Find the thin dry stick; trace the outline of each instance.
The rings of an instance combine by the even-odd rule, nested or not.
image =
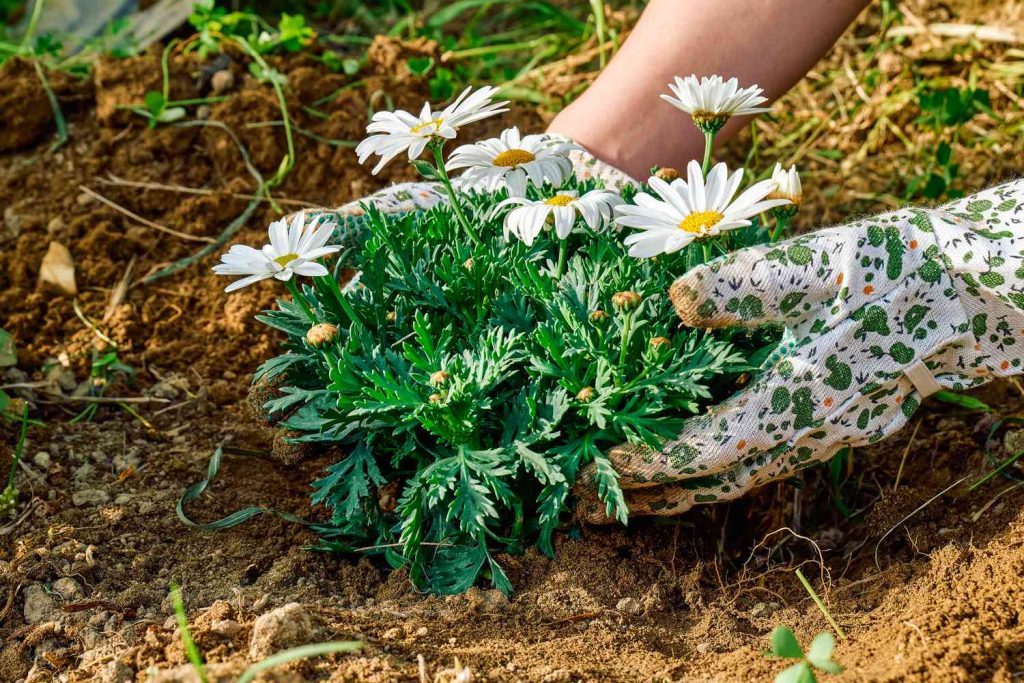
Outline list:
[[[192,235],[175,230],[151,221],[134,213],[84,185],[79,185],[78,188],[91,197],[110,207],[137,222],[143,225],[188,241],[194,241],[206,243],[211,243],[215,241],[209,237]]]
[[[874,559],[877,570],[882,571],[878,557],[879,548],[882,543],[895,529],[899,527],[916,514],[946,493],[969,478],[970,474],[965,476],[957,480],[928,500],[905,517],[892,527],[881,537],[876,545],[874,552]]]
[[[111,291],[104,313],[101,319],[101,323],[106,324],[114,314],[118,306],[123,303],[130,287],[130,277],[137,257],[133,255],[125,269],[124,273]]]
[[[271,201],[264,196],[260,196],[244,193],[227,192],[203,188],[195,188],[177,185],[152,182],[134,181],[121,178],[109,173],[107,178],[96,178],[97,182],[106,185],[130,187],[204,196],[210,196],[220,194],[233,198],[266,202]],[[317,207],[318,203],[304,200],[275,197],[275,201],[280,204],[302,207]]]
[[[910,450],[924,418],[918,420],[916,424],[905,449],[902,456],[893,488],[894,493],[898,489],[905,463]]]

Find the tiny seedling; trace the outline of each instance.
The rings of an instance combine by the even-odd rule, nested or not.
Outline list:
[[[780,625],[773,630],[770,637],[770,650],[764,655],[800,660],[775,676],[775,683],[817,683],[816,670],[832,674],[842,673],[843,667],[831,659],[836,645],[833,636],[827,632],[820,632],[812,641],[810,647],[805,654],[792,630],[785,626]]]
[[[180,589],[176,584],[172,584],[170,593],[176,618],[186,655],[196,672],[201,683],[209,683],[201,653],[191,636],[184,604]]]
[[[13,514],[16,510],[18,491],[16,484],[16,473],[18,464],[22,456],[29,422],[28,415],[28,406],[26,402],[23,407],[21,421],[21,429],[19,438],[12,456],[7,478],[6,486],[0,494],[0,515]]]

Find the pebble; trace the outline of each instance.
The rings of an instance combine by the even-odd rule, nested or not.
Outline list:
[[[232,638],[239,633],[242,629],[241,625],[236,621],[229,619],[213,621],[210,625],[210,631],[226,638]]]
[[[636,615],[641,611],[642,607],[637,599],[630,597],[625,597],[618,601],[616,606],[616,610],[627,615]]]
[[[24,619],[29,624],[36,624],[51,620],[57,610],[56,604],[52,596],[47,593],[43,585],[39,583],[35,583],[26,587],[23,594],[24,600]]]
[[[8,231],[12,237],[17,237],[21,231],[22,221],[20,216],[15,211],[13,207],[9,206],[5,208],[3,215],[4,222]]]
[[[385,640],[396,640],[402,637],[403,633],[401,629],[397,627],[393,627],[388,629],[383,633],[382,638]]]
[[[63,598],[65,602],[73,602],[81,599],[85,597],[84,591],[81,585],[74,578],[68,577],[63,577],[56,580],[52,585],[53,592],[58,594]]]
[[[49,235],[53,236],[62,231],[63,231],[66,226],[64,219],[60,216],[56,216],[47,223],[46,229]]]
[[[74,505],[79,507],[86,506],[98,506],[108,503],[110,499],[110,494],[101,489],[84,489],[72,493],[72,501]]]
[[[696,644],[696,649],[698,653],[702,654],[706,654],[709,652],[710,648],[708,644],[704,642]]]
[[[85,206],[93,202],[93,198],[88,194],[83,192],[76,196],[76,200],[77,204],[81,206]]]
[[[101,683],[131,683],[135,681],[136,675],[135,670],[125,663],[119,660],[114,660],[106,664],[100,672],[100,679]]]
[[[292,602],[262,615],[255,621],[249,647],[250,659],[261,660],[280,650],[315,642],[321,630],[311,614],[302,605]]]
[[[215,72],[212,76],[210,82],[212,90],[215,95],[221,95],[234,88],[235,79],[234,75],[230,69],[226,69]]]
[[[426,626],[421,626],[416,630],[415,635],[417,637],[424,637],[428,635],[429,631]]]
[[[33,456],[33,463],[44,470],[46,470],[50,467],[51,461],[51,457],[49,453],[45,451],[40,451]]]

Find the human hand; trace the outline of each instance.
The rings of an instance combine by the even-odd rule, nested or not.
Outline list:
[[[680,434],[658,451],[627,443],[612,450],[608,456],[619,475],[631,515],[678,515],[696,504],[734,499],[754,488],[833,457],[841,448],[877,442],[905,425],[925,397],[942,389],[961,390],[1021,371],[1024,324],[1024,181],[1015,181],[933,210],[906,209],[769,245],[742,250],[688,272],[674,283],[669,296],[685,324],[700,328],[777,324],[787,328],[786,340],[749,386],[703,415],[690,419]],[[581,518],[594,523],[612,521],[589,487],[594,468],[582,471],[578,488]]]

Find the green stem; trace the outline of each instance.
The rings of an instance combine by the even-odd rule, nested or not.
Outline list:
[[[318,279],[325,282],[335,298],[351,322],[357,325],[363,325],[362,320],[355,311],[347,297],[343,293],[337,281],[332,274]]]
[[[712,250],[712,246],[709,239],[701,239],[701,244],[703,252],[703,262],[708,263],[713,257],[711,250]]]
[[[836,632],[840,639],[846,639],[846,635],[842,629],[832,616],[828,610],[824,603],[814,590],[810,583],[799,569],[796,569],[795,572],[798,578],[816,605]]]
[[[567,258],[567,245],[566,247],[567,238],[560,241],[558,260],[555,277],[556,280],[560,280],[564,272]]]
[[[620,370],[621,370],[625,363],[628,348],[630,340],[632,324],[633,312],[624,313],[624,321],[622,339],[620,350],[618,366]]]
[[[296,277],[294,276],[286,280],[286,284],[293,297],[294,301],[298,303],[304,311],[312,324],[316,324],[319,322],[313,313],[313,312],[305,298],[302,294],[296,282]]]
[[[706,179],[711,166],[713,146],[716,134],[705,132],[705,150],[702,165],[702,174]]]
[[[463,211],[445,168],[441,151],[441,144],[431,145],[433,151],[435,163],[435,169],[442,184],[445,188],[449,198],[451,205],[464,229],[477,247],[482,246],[482,241],[470,225]]]
[[[44,0],[35,0],[29,22],[27,27],[26,32],[22,38],[19,51],[23,52],[29,48],[32,39],[34,35],[37,24],[42,12]]]
[[[17,468],[18,463],[22,456],[29,422],[28,417],[28,402],[23,405],[21,420],[22,421],[20,434],[11,463],[7,481],[7,490],[11,489],[14,485]]]
[[[595,20],[595,31],[599,49],[599,65],[602,69],[606,63],[606,33],[604,0],[590,0],[591,9]]]
[[[778,213],[780,214],[776,214],[776,224],[774,230],[770,232],[770,242],[774,243],[780,239],[789,223],[789,218],[784,214]]]
[[[269,79],[276,94],[284,125],[288,154],[283,160],[274,176],[267,181],[268,188],[277,186],[291,170],[294,165],[296,157],[291,123],[284,92],[280,83],[275,79]],[[243,37],[235,41],[261,68],[264,73],[268,73],[271,69],[259,52]]]

